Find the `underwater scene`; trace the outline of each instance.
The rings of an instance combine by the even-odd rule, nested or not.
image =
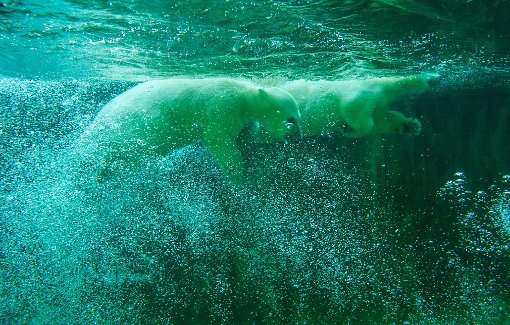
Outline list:
[[[510,324],[510,1],[360,0],[53,0],[5,0],[0,3],[0,255],[0,324]],[[241,137],[267,127],[270,131],[283,125],[263,122],[277,113],[240,114],[231,107],[262,107],[266,97],[281,103],[295,114],[283,120],[300,128],[301,136],[267,141]],[[148,121],[178,101],[175,107],[198,109],[169,120],[149,139]],[[161,154],[144,142],[165,141],[177,129],[189,138]],[[226,143],[203,136],[191,139],[200,122],[219,137],[229,132],[233,151],[227,155]],[[143,81],[175,78],[155,97]],[[115,140],[111,134],[129,126],[130,144]],[[131,166],[132,148],[151,158]],[[92,167],[109,168],[105,175],[80,166],[81,161],[93,160]],[[359,115],[362,110],[372,119],[365,132]],[[381,95],[390,82],[398,96]],[[99,150],[85,151],[84,135]],[[151,99],[156,112],[138,104]],[[132,116],[114,106],[135,107]],[[182,88],[193,95],[170,97]],[[104,143],[116,148],[108,157]],[[337,124],[327,119],[342,112]],[[115,122],[101,125],[101,116]],[[207,85],[194,88],[198,81]]]

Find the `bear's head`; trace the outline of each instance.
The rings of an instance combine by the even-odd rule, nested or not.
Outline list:
[[[267,129],[271,133],[280,140],[301,137],[301,130],[300,128],[301,116],[295,100],[288,92],[278,88],[274,87],[272,88],[260,88],[258,91],[258,103],[256,110],[255,117],[261,125]]]

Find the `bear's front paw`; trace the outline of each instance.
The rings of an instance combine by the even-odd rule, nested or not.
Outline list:
[[[413,135],[419,135],[421,133],[422,127],[420,121],[414,118],[410,118],[402,123],[403,133]]]

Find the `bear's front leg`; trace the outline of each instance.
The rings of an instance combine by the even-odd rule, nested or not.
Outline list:
[[[395,78],[380,78],[378,83],[379,83],[386,99],[389,103],[393,101],[400,97],[413,91],[422,91],[427,90],[439,84],[440,82],[440,75],[433,73],[421,73],[423,74],[409,76],[405,77]]]
[[[397,111],[392,111],[390,110],[384,113],[380,113],[376,115],[376,120],[379,121],[376,134],[400,134],[419,135],[422,129],[421,122],[417,119],[404,116],[403,114]]]
[[[241,153],[236,145],[236,140],[224,133],[224,130],[210,128],[205,130],[205,132],[203,140],[204,144],[214,157],[227,177],[235,183],[238,184],[242,184],[244,179],[244,166]]]
[[[361,104],[356,102],[351,103],[353,104],[347,106],[342,109],[343,118],[346,124],[343,130],[344,136],[353,138],[362,137],[366,136],[372,133],[374,126],[374,120],[372,114],[371,102]]]

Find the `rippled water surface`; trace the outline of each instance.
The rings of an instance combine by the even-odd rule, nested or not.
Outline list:
[[[510,82],[510,4],[506,1],[419,1],[406,0],[340,1],[199,1],[102,1],[3,1],[0,5],[0,263],[0,323],[11,324],[423,324],[509,324],[510,320]],[[355,139],[332,135],[273,145],[255,144],[243,150],[247,181],[243,188],[235,188],[224,178],[212,156],[199,144],[186,147],[136,170],[130,170],[108,182],[85,186],[68,159],[68,148],[109,100],[140,81],[164,77],[242,77],[269,84],[296,79],[341,79],[407,75],[430,71],[442,75],[441,83],[431,91],[402,97],[392,107],[421,120],[424,130],[418,137],[396,136]]]
[[[506,70],[508,61],[507,21],[508,7],[503,0],[489,6],[480,1],[472,1],[462,5],[455,2],[421,4],[410,1],[196,1],[53,1],[7,2],[0,8],[3,74],[32,78],[37,76],[47,78],[80,78],[101,77],[120,80],[145,79],[158,76],[193,75],[236,75],[260,77],[274,76],[315,78],[376,75],[437,70],[459,73],[474,69]]]

